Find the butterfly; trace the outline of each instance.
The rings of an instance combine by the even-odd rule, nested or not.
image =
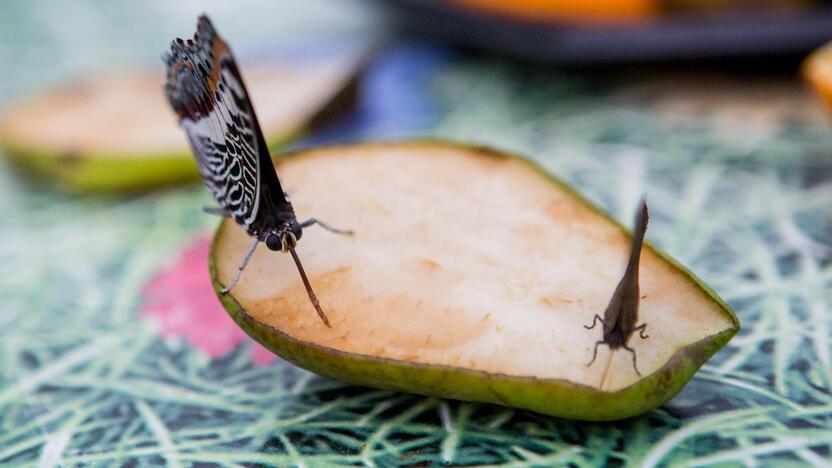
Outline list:
[[[331,326],[314,292],[295,249],[305,227],[316,224],[333,233],[351,235],[353,232],[335,229],[313,218],[300,223],[278,178],[262,132],[236,62],[227,43],[220,37],[207,16],[198,17],[197,30],[192,40],[175,39],[163,58],[167,67],[165,94],[186,133],[203,181],[219,204],[219,208],[205,208],[206,212],[231,217],[254,238],[229,285],[222,289],[221,294],[227,294],[236,284],[259,243],[264,242],[269,250],[291,254],[312,304],[322,321]]]
[[[630,352],[632,356],[633,367],[637,375],[641,376],[636,363],[636,353],[628,344],[631,337],[637,330],[642,339],[650,338],[645,334],[647,323],[638,325],[639,287],[638,279],[640,255],[649,217],[646,202],[642,200],[636,218],[629,260],[624,274],[616,288],[612,298],[605,311],[603,318],[596,314],[590,326],[583,326],[588,329],[593,329],[599,320],[603,325],[603,338],[595,343],[592,359],[586,366],[591,366],[597,356],[598,345],[605,344],[613,351],[622,348]]]

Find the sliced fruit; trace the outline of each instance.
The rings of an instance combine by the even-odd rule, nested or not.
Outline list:
[[[38,173],[56,178],[61,184],[80,191],[112,191],[135,190],[199,179],[187,141],[163,95],[163,72],[133,72],[106,74],[21,100],[6,109],[0,120],[0,142],[13,160]],[[356,75],[364,62],[360,54],[350,53],[313,60],[296,60],[245,67],[243,73],[254,103],[261,126],[270,145],[279,145],[296,136],[312,123],[348,98]]]
[[[314,227],[306,229],[297,249],[333,328],[327,328],[317,317],[290,258],[259,248],[233,291],[219,297],[232,317],[250,335],[286,360],[319,374],[355,384],[458,399],[496,403],[574,419],[613,420],[643,413],[672,398],[692,376],[698,368],[739,330],[739,322],[728,306],[686,269],[647,244],[641,254],[639,320],[648,324],[649,339],[632,339],[642,377],[635,374],[630,353],[599,348],[596,364],[588,368],[595,342],[601,339],[599,327],[587,330],[595,314],[603,314],[624,271],[630,243],[627,231],[561,182],[527,160],[485,149],[431,141],[335,147],[302,152],[280,162],[277,169],[300,217],[313,216],[337,227],[356,230],[354,236],[338,236]],[[209,260],[215,290],[228,283],[251,240],[233,221],[225,220],[216,231]]]
[[[745,10],[790,9],[815,7],[819,2],[815,0],[756,0],[752,2],[741,0],[516,0],[512,1],[498,0],[450,0],[459,6],[489,14],[496,14],[515,19],[545,22],[558,22],[566,20],[591,20],[614,21],[654,18],[660,14],[687,12],[703,12],[725,10]]]
[[[507,2],[502,0],[451,0],[457,5],[487,13],[499,14],[518,19],[542,21],[555,21],[567,19],[602,19],[609,20],[638,18],[650,16],[658,12],[658,0],[524,0]]]
[[[824,101],[828,109],[832,110],[832,42],[811,53],[803,64],[803,74],[807,80],[817,92]]]

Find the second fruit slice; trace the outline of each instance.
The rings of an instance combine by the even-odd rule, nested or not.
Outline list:
[[[3,110],[0,120],[0,141],[9,157],[20,165],[76,191],[93,192],[138,190],[198,179],[198,174],[188,144],[163,96],[163,72],[123,72],[104,74],[22,99]],[[246,83],[256,105],[257,115],[269,145],[279,145],[294,137],[344,103],[352,90],[351,84],[365,62],[363,52],[334,53],[315,59],[289,59],[264,63],[246,68]]]

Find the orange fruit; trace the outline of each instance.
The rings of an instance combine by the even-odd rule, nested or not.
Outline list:
[[[802,68],[803,75],[811,85],[823,99],[829,108],[832,109],[832,42],[811,53],[804,62]]]
[[[503,15],[519,19],[546,21],[568,19],[630,19],[650,16],[658,12],[658,0],[518,0],[514,1],[496,0],[451,0],[453,4],[483,12]]]

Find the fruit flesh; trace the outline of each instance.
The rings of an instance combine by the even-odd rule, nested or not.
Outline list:
[[[832,111],[832,42],[813,52],[805,61],[803,65],[803,74],[807,80],[824,101],[828,110]]]
[[[520,1],[488,0],[452,0],[455,5],[485,13],[496,14],[518,19],[536,21],[562,22],[568,20],[618,22],[652,18],[663,14],[685,12],[707,12],[713,10],[789,9],[815,7],[818,2],[813,0],[757,0],[753,2],[745,2],[741,0],[524,0]]]
[[[456,5],[480,11],[505,15],[522,19],[533,20],[595,19],[614,20],[629,19],[647,17],[657,13],[659,9],[658,2],[654,0],[561,0],[554,1],[546,0],[531,0],[508,2],[497,0],[452,0]]]
[[[100,77],[26,100],[9,109],[0,126],[4,139],[54,152],[83,154],[99,153],[113,157],[139,157],[152,153],[179,151],[185,156],[189,150],[186,140],[163,96],[163,76],[158,73],[132,73],[124,72]],[[328,97],[327,93],[336,91],[344,77],[343,64],[327,63],[298,68],[285,66],[267,65],[247,68],[245,76],[263,130],[270,135],[287,133],[314,113]]]
[[[627,261],[629,238],[619,226],[524,161],[474,149],[431,143],[347,147],[309,152],[279,164],[278,171],[301,218],[313,216],[335,226],[357,231],[354,237],[336,236],[317,228],[306,229],[298,249],[315,290],[334,327],[327,329],[317,318],[290,259],[260,248],[230,295],[249,318],[283,335],[324,349],[400,363],[473,371],[487,376],[564,382],[610,394],[638,384],[629,353],[610,353],[601,346],[596,364],[586,367],[601,332],[584,328],[596,313],[603,313]],[[662,370],[692,346],[737,330],[736,320],[719,300],[649,246],[642,253],[640,320],[648,324],[649,340],[633,339],[629,344],[638,352],[639,368],[644,376]],[[225,221],[217,233],[212,259],[218,284],[228,283],[250,240],[233,222]]]

